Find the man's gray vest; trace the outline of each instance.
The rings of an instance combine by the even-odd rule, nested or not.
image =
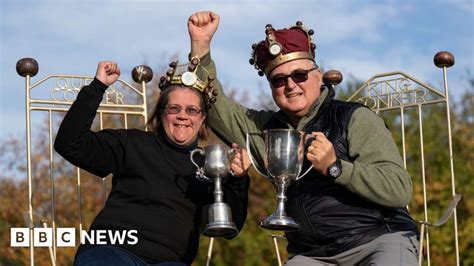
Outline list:
[[[299,231],[286,233],[288,241],[288,252],[292,254],[299,254],[309,256],[332,256],[368,242],[383,234],[400,231],[411,231],[418,232],[415,223],[409,215],[406,208],[392,208],[372,203],[349,191],[343,186],[336,183],[329,177],[321,175],[313,169],[306,176],[295,182],[288,189],[287,194],[286,211],[301,227]],[[334,100],[334,91],[330,88],[328,94],[314,119],[306,126],[305,130],[308,134],[314,131],[324,132],[333,145],[339,159],[351,162],[357,158],[350,158],[348,153],[347,132],[348,126],[352,113],[358,108],[366,108],[363,104]],[[270,120],[263,129],[282,128],[287,128],[285,123],[275,118]],[[305,159],[303,170],[308,169],[310,162]]]

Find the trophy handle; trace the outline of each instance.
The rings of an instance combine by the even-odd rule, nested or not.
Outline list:
[[[313,168],[312,164],[303,174],[295,179],[296,180],[298,180],[303,177],[307,174],[309,173],[309,171]]]
[[[266,178],[270,178],[268,176],[259,171],[259,169],[258,169],[254,159],[251,153],[250,146],[250,135],[257,135],[261,136],[264,134],[260,133],[246,133],[246,147],[249,157],[250,161],[257,173]]]
[[[228,155],[228,156],[232,155],[235,156],[237,152],[237,149],[235,148],[231,148],[230,150],[229,148]],[[235,176],[235,174],[233,170],[231,168],[230,170],[230,174],[233,176]]]
[[[229,148],[228,155],[234,155],[234,157],[237,152],[237,148],[231,148],[230,150]]]
[[[313,135],[309,134],[308,134],[304,136],[304,143],[305,143],[309,141],[312,141],[316,138]],[[298,180],[303,177],[307,174],[308,174],[311,169],[313,168],[313,167],[312,163],[309,168],[301,175],[296,178],[295,180]],[[305,153],[304,153],[305,155],[307,154]]]
[[[205,155],[205,151],[200,148],[196,148],[190,152],[190,156],[191,162],[195,165],[197,169],[196,174],[197,179],[211,181],[211,179],[205,176],[204,173],[204,169],[197,164],[194,160],[193,158],[195,153],[198,152],[202,155]]]

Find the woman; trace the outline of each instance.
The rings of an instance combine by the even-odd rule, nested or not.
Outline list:
[[[161,95],[149,123],[153,127],[152,132],[131,129],[90,131],[91,124],[107,87],[118,79],[120,71],[115,62],[99,62],[95,78],[90,85],[83,87],[64,119],[56,137],[55,148],[65,159],[77,166],[101,177],[113,173],[112,188],[104,208],[97,216],[90,227],[90,232],[101,230],[126,233],[129,241],[112,245],[111,240],[106,238],[107,244],[101,245],[86,243],[81,245],[76,255],[75,265],[190,265],[197,254],[200,233],[206,224],[208,205],[213,202],[213,183],[196,180],[196,169],[190,160],[190,151],[196,148],[199,137],[206,137],[204,133],[208,100],[204,95],[193,88],[177,84],[163,86]],[[240,230],[245,222],[248,197],[249,178],[246,174],[248,163],[244,166],[243,154],[241,150],[233,160],[231,166],[235,176],[229,177],[224,187],[225,200],[231,207],[234,221]]]

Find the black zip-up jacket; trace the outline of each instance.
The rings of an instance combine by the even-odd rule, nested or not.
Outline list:
[[[90,129],[97,110],[107,87],[99,81],[95,79],[90,85],[83,87],[64,119],[58,132],[54,146],[57,152],[74,165],[101,177],[113,173],[112,188],[105,206],[96,217],[90,227],[91,230],[137,230],[138,243],[134,245],[120,245],[150,263],[169,261],[177,261],[190,264],[196,256],[200,233],[206,224],[208,205],[213,202],[213,183],[196,180],[196,169],[190,160],[190,150],[197,148],[197,142],[190,146],[180,148],[170,142],[163,131],[155,133],[131,129],[113,130],[109,129],[93,132]],[[233,220],[240,231],[246,218],[248,198],[249,176],[243,177],[229,177],[223,187],[225,200],[231,207]],[[78,254],[91,246],[84,245],[78,250]]]
[[[370,202],[355,194],[350,192],[343,186],[335,182],[330,177],[324,176],[312,169],[307,175],[290,185],[287,192],[288,200],[286,204],[286,211],[300,226],[300,230],[293,232],[286,232],[289,253],[320,257],[333,256],[368,242],[385,233],[401,231],[410,231],[417,232],[416,224],[409,215],[406,208],[393,208]],[[306,133],[316,132],[324,132],[332,143],[338,158],[345,161],[354,161],[355,158],[350,157],[348,150],[347,135],[348,124],[352,114],[357,108],[366,108],[363,104],[334,100],[334,91],[328,88],[324,88],[329,90],[328,94],[314,119],[310,121],[305,129]],[[271,120],[265,125],[265,129],[286,127],[285,123],[275,118]],[[305,159],[303,169],[308,169],[310,162]]]

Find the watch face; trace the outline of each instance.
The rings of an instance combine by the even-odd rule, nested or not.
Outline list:
[[[335,178],[339,177],[341,175],[342,171],[340,167],[338,165],[334,164],[329,167],[329,172],[330,176],[334,177]]]
[[[279,54],[280,54],[281,50],[281,46],[280,45],[275,43],[276,44],[272,44],[269,49],[270,53],[275,56]]]
[[[187,86],[191,86],[195,84],[197,80],[197,77],[195,73],[191,72],[186,72],[182,74],[181,79],[182,83]]]

